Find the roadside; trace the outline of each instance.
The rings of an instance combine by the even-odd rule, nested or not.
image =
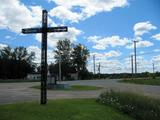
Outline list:
[[[119,80],[84,80],[80,81],[68,81],[62,82],[62,83],[74,85],[85,85],[102,87],[105,88],[100,90],[84,91],[56,91],[48,91],[48,99],[52,99],[75,98],[95,98],[99,96],[99,94],[103,92],[104,91],[112,89],[113,90],[120,91],[124,91],[137,93],[149,96],[156,98],[160,98],[160,88],[159,86],[145,85],[141,85],[121,83],[117,82]],[[17,102],[22,101],[20,102],[27,101],[39,101],[40,95],[40,90],[32,88],[29,88],[36,85],[40,85],[40,83],[38,82],[30,82],[28,83],[1,83],[0,86],[0,103],[8,103]]]

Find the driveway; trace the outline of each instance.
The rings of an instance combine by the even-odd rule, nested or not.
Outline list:
[[[98,97],[100,93],[106,90],[112,89],[118,91],[124,91],[133,92],[137,93],[142,94],[156,98],[160,98],[160,86],[144,85],[128,84],[124,83],[120,83],[116,82],[119,80],[85,80],[81,81],[72,81],[62,82],[64,83],[74,85],[72,84],[85,85],[90,85],[102,87],[104,88],[102,90],[86,91],[54,91],[48,90],[48,99],[52,99],[75,98],[94,98]],[[0,83],[0,101],[1,105],[3,103],[21,102],[28,101],[39,101],[40,95],[40,90],[31,88],[29,88],[35,85],[39,85],[40,83],[35,82],[31,82],[29,83]]]

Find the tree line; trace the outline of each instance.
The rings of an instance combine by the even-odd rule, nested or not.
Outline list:
[[[86,66],[87,66],[87,59],[89,56],[89,51],[86,46],[85,46],[81,44],[75,44],[71,43],[71,41],[67,39],[63,40],[59,40],[56,47],[53,51],[55,54],[54,59],[55,57],[55,62],[54,62],[49,65],[48,64],[48,69],[51,74],[53,77],[58,76],[59,72],[59,62],[61,62],[62,78],[69,79],[70,79],[70,73],[77,73],[79,79],[84,79],[88,77],[89,75],[89,73]],[[32,62],[35,58],[35,52],[28,53],[27,49],[24,47],[20,47],[12,48],[8,46],[0,50],[0,78],[3,79],[19,79],[24,78],[26,77],[28,73],[32,73],[36,72],[37,69],[40,74],[40,66],[36,66],[36,64]]]
[[[35,53],[33,53],[33,52],[29,54],[27,51],[28,50],[24,47],[20,47],[12,48],[8,46],[9,47],[6,47],[0,50],[0,78],[5,79],[14,79],[25,78],[27,75],[27,73],[30,73],[34,71],[35,70],[35,66],[32,61],[33,61],[34,57],[35,57]]]

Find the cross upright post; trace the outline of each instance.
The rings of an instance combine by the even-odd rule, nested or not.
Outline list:
[[[46,10],[43,10],[42,13],[42,28],[30,28],[22,29],[22,33],[26,34],[35,33],[42,33],[42,37],[41,50],[41,99],[40,103],[42,104],[46,104],[47,102],[47,70],[48,72],[47,67],[47,33],[50,32],[67,32],[68,30],[69,29],[65,26],[57,27],[48,27],[48,22],[47,17],[48,19],[48,14]]]
[[[44,10],[42,12],[42,43],[41,47],[42,45],[41,50],[41,104],[46,104],[47,100],[47,30],[46,32],[47,28],[47,12],[48,11]]]

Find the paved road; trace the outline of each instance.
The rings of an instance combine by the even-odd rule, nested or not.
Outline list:
[[[142,94],[156,98],[160,98],[160,86],[142,85],[130,84],[122,83],[118,83],[117,80],[87,80],[83,81],[72,81],[62,82],[65,83],[71,84],[88,85],[99,86],[105,88],[101,90],[87,91],[48,91],[48,99],[53,99],[72,98],[93,98],[98,97],[99,94],[103,91],[111,89],[119,91],[126,91],[138,93]],[[29,101],[39,101],[40,95],[40,91],[36,89],[30,88],[32,86],[40,84],[41,83],[37,83],[34,82],[30,83],[0,83],[0,103],[7,103]]]

